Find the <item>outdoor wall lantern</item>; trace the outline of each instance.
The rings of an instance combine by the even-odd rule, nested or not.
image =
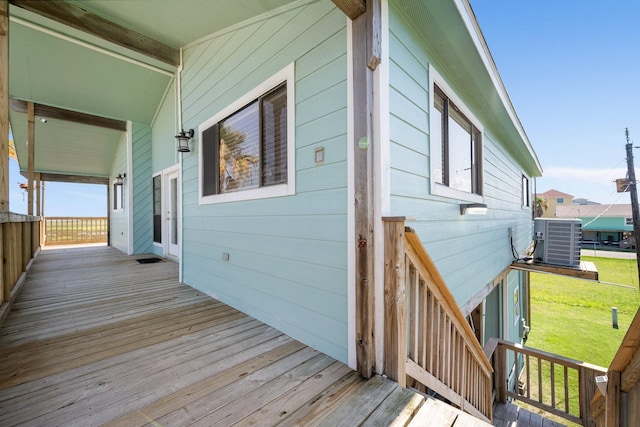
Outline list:
[[[485,215],[487,212],[487,205],[482,203],[473,203],[469,204],[460,204],[460,214],[462,215],[466,214],[475,215]]]
[[[177,139],[178,146],[177,144],[177,152],[190,152],[189,145],[189,141],[194,135],[194,129],[189,129],[188,131],[182,130],[174,137]]]
[[[120,186],[121,186],[124,184],[124,180],[126,176],[126,174],[120,173],[115,179],[114,184]]]

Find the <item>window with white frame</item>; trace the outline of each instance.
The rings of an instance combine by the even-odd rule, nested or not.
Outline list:
[[[483,188],[482,175],[482,134],[483,130],[479,122],[471,113],[439,74],[430,66],[431,81],[430,138],[431,172],[431,189],[433,194],[473,201],[482,201]]]
[[[281,72],[200,126],[201,156],[201,203],[209,203],[279,196],[294,193],[294,142],[292,137],[293,123],[293,70],[291,66]]]
[[[124,209],[124,197],[123,184],[114,183],[113,186],[113,210],[115,211],[119,211]]]

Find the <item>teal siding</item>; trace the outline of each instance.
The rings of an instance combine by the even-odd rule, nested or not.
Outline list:
[[[128,211],[129,207],[128,198],[128,180],[123,187],[124,197],[125,202],[123,210],[113,211],[113,179],[121,173],[126,173],[127,169],[127,155],[126,142],[127,144],[126,134],[123,133],[122,138],[114,156],[111,175],[110,188],[110,241],[112,246],[125,253],[128,253]]]
[[[605,231],[616,231],[620,232],[625,231],[633,231],[633,225],[625,225],[625,217],[602,217],[598,218],[590,217],[580,217],[583,225],[582,228],[584,230]]]
[[[179,159],[176,147],[175,135],[177,134],[175,113],[177,109],[175,99],[175,82],[169,87],[165,98],[152,125],[152,141],[151,166],[153,174],[157,173],[178,163]]]
[[[132,186],[133,196],[133,253],[137,254],[142,253],[148,253],[152,251],[152,234],[153,230],[152,211],[152,190],[151,151],[152,151],[151,134],[151,128],[147,125],[133,123],[132,132],[132,156],[133,178]]]
[[[391,214],[417,218],[409,225],[417,231],[461,307],[485,285],[490,282],[509,266],[513,258],[508,236],[510,227],[515,228],[515,248],[520,252],[530,243],[532,230],[530,210],[521,206],[521,178],[524,170],[505,149],[506,142],[497,140],[494,136],[483,111],[476,111],[462,93],[456,93],[484,125],[483,142],[483,184],[484,199],[490,210],[486,216],[461,216],[459,210],[461,200],[432,195],[430,189],[429,88],[429,65],[432,59],[429,41],[422,38],[392,3],[390,10],[390,119],[390,188]],[[448,70],[435,65],[444,78],[449,79]],[[463,87],[466,82],[448,81],[452,87]]]
[[[227,31],[184,50],[184,70],[182,75],[183,115],[184,127],[197,129],[199,125],[289,64],[295,62],[295,139],[296,159],[296,192],[293,196],[209,205],[198,205],[198,141],[193,142],[194,149],[183,156],[183,281],[261,320],[343,362],[347,361],[347,207],[346,17],[329,2],[321,1],[301,5],[277,15]],[[314,161],[314,149],[325,147],[325,164],[318,167]],[[222,253],[229,253],[229,262],[222,261]]]

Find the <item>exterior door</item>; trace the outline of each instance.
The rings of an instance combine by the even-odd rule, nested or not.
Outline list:
[[[165,205],[165,222],[164,226],[165,234],[163,237],[165,237],[167,255],[179,257],[180,253],[179,247],[180,241],[180,214],[179,210],[180,198],[179,171],[173,170],[165,175],[166,202]]]

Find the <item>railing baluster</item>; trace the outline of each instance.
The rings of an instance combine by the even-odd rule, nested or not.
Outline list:
[[[53,217],[51,218],[46,218],[44,225],[44,230],[46,237],[45,245],[66,244],[101,243],[107,243],[107,219],[103,217]]]
[[[564,385],[565,405],[565,412],[569,413],[570,412],[569,407],[569,401],[568,374],[568,370],[567,366],[564,366]]]
[[[543,404],[543,394],[542,373],[542,361],[540,357],[537,357],[538,367],[538,401]]]
[[[554,362],[550,362],[551,388],[551,406],[552,408],[556,408],[555,392],[555,364]]]
[[[528,353],[526,356],[526,385],[525,383],[527,398],[530,398],[530,356]]]

